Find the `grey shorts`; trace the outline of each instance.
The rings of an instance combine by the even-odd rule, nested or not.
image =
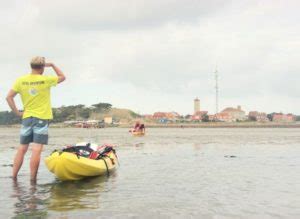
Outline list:
[[[20,143],[23,144],[35,143],[42,144],[48,144],[48,134],[49,120],[44,120],[33,117],[29,117],[22,120],[22,125],[20,135]]]

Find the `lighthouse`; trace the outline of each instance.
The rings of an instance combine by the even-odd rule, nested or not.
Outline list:
[[[194,101],[194,115],[198,114],[196,113],[200,111],[200,100],[197,98],[195,98]]]

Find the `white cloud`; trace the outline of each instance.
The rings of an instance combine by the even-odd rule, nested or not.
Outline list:
[[[202,101],[202,105],[206,110],[214,111],[213,72],[217,61],[220,75],[221,106],[241,104],[250,110],[280,111],[300,113],[300,106],[297,102],[300,92],[298,85],[300,81],[298,58],[300,49],[299,16],[297,10],[299,3],[295,1],[242,1],[209,1],[150,1],[29,1],[17,2],[0,8],[11,16],[0,23],[2,30],[0,34],[0,67],[2,71],[1,75],[5,82],[1,88],[0,109],[8,109],[2,98],[14,79],[18,76],[29,71],[28,62],[31,56],[41,54],[56,62],[67,73],[68,81],[54,91],[53,105],[81,103],[91,104],[98,101],[106,101],[118,106],[131,108],[140,112],[152,112],[158,110],[177,110],[183,113],[192,112],[192,100],[197,95]],[[1,13],[0,20],[5,16]]]
[[[40,11],[39,20],[43,23],[58,26],[64,28],[76,30],[92,30],[115,29],[125,29],[137,27],[140,28],[146,28],[174,21],[179,22],[188,22],[196,20],[200,17],[205,16],[221,9],[228,4],[226,1],[218,0],[205,1],[193,0],[182,1],[178,0],[166,0],[162,1],[156,0],[151,1],[129,0],[125,1],[115,0],[108,1],[102,0],[94,0],[84,1],[80,0],[66,1],[60,1],[56,0],[49,2],[43,2],[36,0],[35,3],[38,7]]]

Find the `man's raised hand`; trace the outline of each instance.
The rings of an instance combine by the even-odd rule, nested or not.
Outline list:
[[[53,67],[54,64],[52,63],[45,63],[45,67]]]

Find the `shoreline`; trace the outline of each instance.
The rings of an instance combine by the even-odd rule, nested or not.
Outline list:
[[[253,123],[249,122],[233,123],[221,123],[217,122],[219,123],[206,123],[188,124],[184,123],[168,124],[145,123],[147,129],[148,128],[300,128],[300,123],[271,123],[273,122],[267,123]],[[115,125],[113,126],[109,125],[104,128],[126,128],[130,129],[134,125],[130,124],[122,124],[120,125]],[[74,127],[67,126],[61,123],[53,123],[49,126],[52,128],[76,128]],[[20,124],[16,124],[14,125],[0,125],[0,128],[20,128]]]
[[[190,124],[186,124],[182,123],[184,124],[145,124],[147,129],[148,128],[300,128],[300,123],[250,123],[210,123]],[[124,125],[119,127],[126,128],[132,128],[132,126]]]

